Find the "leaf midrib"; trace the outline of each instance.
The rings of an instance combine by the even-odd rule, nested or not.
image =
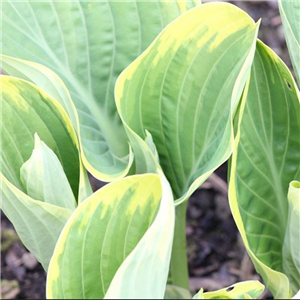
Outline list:
[[[116,156],[122,159],[128,155],[127,138],[124,130],[121,124],[114,122],[114,128],[110,125],[109,118],[106,111],[102,111],[102,109],[98,106],[91,89],[91,84],[89,84],[89,93],[85,88],[82,83],[78,80],[64,62],[60,61],[57,57],[52,51],[49,45],[45,39],[34,12],[29,4],[28,4],[31,12],[35,20],[38,29],[40,33],[40,38],[36,40],[31,38],[31,36],[24,32],[18,26],[18,30],[21,32],[35,43],[38,41],[42,41],[43,45],[43,48],[49,57],[51,57],[52,61],[56,66],[55,68],[51,63],[46,63],[51,69],[55,70],[59,70],[59,73],[64,75],[65,78],[67,78],[73,88],[74,92],[75,90],[79,96],[78,98],[82,101],[84,99],[85,101],[83,102],[98,125],[104,136],[105,141],[106,141],[111,152]],[[90,56],[91,55],[87,54],[87,60],[90,61]],[[116,132],[116,131],[123,136],[121,138]],[[124,143],[120,142],[120,138],[124,140]],[[120,145],[124,145],[120,151]],[[80,5],[80,10],[82,15],[82,9]],[[64,44],[63,45],[64,51],[66,51]],[[59,19],[57,23],[61,24],[60,23]],[[29,52],[34,55],[30,50]],[[107,103],[108,99],[104,102]],[[84,19],[83,15],[81,19]],[[8,18],[7,21],[11,21]],[[37,58],[40,60],[40,57]],[[16,26],[15,24],[12,26]]]

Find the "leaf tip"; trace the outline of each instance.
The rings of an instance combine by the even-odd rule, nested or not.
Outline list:
[[[300,182],[295,180],[290,182],[290,186],[296,189],[300,189]]]
[[[255,23],[258,28],[260,27],[262,20],[262,18],[258,18],[260,19]]]
[[[37,147],[41,146],[42,142],[37,132],[35,132],[34,135],[34,148],[39,148]]]

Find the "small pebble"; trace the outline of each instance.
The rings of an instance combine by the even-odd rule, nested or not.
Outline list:
[[[22,262],[26,269],[31,270],[32,270],[37,266],[38,262],[35,257],[34,257],[32,253],[24,253],[22,257]]]

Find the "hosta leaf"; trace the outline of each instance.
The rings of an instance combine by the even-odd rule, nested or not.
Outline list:
[[[174,228],[175,214],[172,191],[168,182],[159,170],[160,182],[162,190],[161,199],[159,209],[155,219],[143,237],[132,252],[121,265],[114,277],[105,296],[105,299],[163,299],[165,292],[168,275],[171,256]]]
[[[79,184],[78,199],[78,203],[79,203],[83,201],[87,198],[93,193],[90,181],[86,170],[81,160],[80,163],[80,179]]]
[[[176,197],[186,198],[223,162],[228,158],[232,150],[233,136],[232,120],[250,68],[255,48],[255,41],[258,27],[249,16],[235,6],[223,3],[210,3],[192,9],[167,26],[146,51],[121,74],[117,81],[115,94],[118,111],[124,123],[136,157],[136,171],[141,173],[149,169],[144,160],[139,140],[146,140],[146,130],[150,131],[159,156],[159,160]]]
[[[69,116],[74,128],[78,134],[79,126],[78,115],[74,104],[66,87],[62,81],[54,72],[40,64],[35,63],[3,55],[1,55],[2,68],[10,75],[32,82],[41,88],[45,92],[51,96],[63,106]],[[82,201],[88,197],[92,192],[86,171],[81,162],[80,163],[80,177],[78,201]],[[80,158],[84,158],[84,156]]]
[[[2,116],[1,120],[2,136],[2,150],[1,154],[2,172],[7,179],[18,188],[26,192],[20,178],[20,169],[24,163],[28,160],[34,147],[34,134],[37,132],[39,136],[54,152],[59,159],[69,182],[76,199],[78,195],[79,177],[80,170],[79,161],[78,145],[75,132],[66,113],[56,101],[35,86],[25,81],[11,77],[5,76],[1,76],[2,91],[1,110]]]
[[[300,289],[294,297],[291,298],[294,299],[300,299]]]
[[[152,298],[163,297],[168,271],[173,234],[174,222],[174,207],[170,188],[164,178],[161,185],[159,176],[152,174],[132,176],[110,184],[95,193],[80,205],[69,220],[60,237],[50,264],[47,282],[47,297],[68,299],[77,298],[91,298],[100,299],[104,297],[116,299],[125,298]]]
[[[293,0],[278,0],[279,9],[282,20],[284,30],[287,43],[295,73],[299,86],[300,84],[300,2]]]
[[[41,263],[46,271],[47,269],[51,258],[58,238],[65,224],[73,211],[40,201],[35,200],[31,198],[12,184],[1,174],[1,208],[12,222],[17,233],[28,250],[32,252]]]
[[[246,247],[258,271],[262,276],[267,286],[276,298],[287,298],[291,297],[289,280],[293,282],[294,274],[287,273],[283,268],[285,258],[282,252],[288,219],[289,204],[287,198],[288,189],[290,181],[300,177],[300,168],[299,164],[300,158],[300,119],[299,94],[292,76],[288,69],[275,53],[262,43],[258,42],[249,85],[249,91],[245,93],[246,102],[244,112],[240,114],[240,122],[232,161],[229,196],[232,212]]]
[[[293,278],[291,282],[293,289],[295,292],[299,290],[300,284],[300,230],[299,232],[300,224],[300,183],[297,181],[292,181],[289,186],[288,197],[289,208],[287,228],[283,248],[283,267],[286,274],[294,274]]]
[[[25,80],[31,81],[37,85],[46,92],[57,100],[64,108],[68,114],[71,120],[73,125],[76,129],[78,134],[80,135],[80,127],[78,115],[76,108],[66,87],[62,80],[59,77],[59,76],[49,69],[42,65],[28,61],[15,58],[3,55],[2,54],[1,58],[3,69],[9,74]],[[87,169],[91,170],[94,168],[86,157],[82,145],[81,146],[81,157],[83,162]],[[122,170],[119,176],[124,176],[128,171],[131,164],[133,160],[133,156],[131,151],[130,151],[128,164],[126,168]],[[106,174],[103,168],[101,171],[105,173],[98,172],[98,177],[101,177],[101,179],[107,181],[111,180],[111,176]],[[87,197],[82,197],[80,198],[84,199]],[[80,144],[82,139],[79,139]]]
[[[142,1],[36,1],[25,1],[21,2],[5,1],[2,6],[2,50],[3,54],[40,63],[55,72],[67,86],[78,113],[80,137],[85,165],[94,176],[105,181],[109,181],[123,176],[127,173],[132,161],[132,156],[129,149],[126,135],[116,110],[113,94],[115,81],[120,72],[140,54],[152,41],[165,25],[174,19],[181,13],[194,6],[194,2],[167,2],[154,0],[150,2]],[[23,70],[15,69],[16,73]],[[8,72],[12,71],[11,67]]]
[[[191,299],[192,297],[189,291],[183,288],[177,286],[171,285],[167,285],[165,294],[164,299]]]
[[[264,290],[265,287],[258,281],[246,281],[244,282],[238,283],[231,286],[217,291],[211,292],[205,292],[205,294],[201,288],[200,292],[194,296],[193,299],[256,299],[261,295]]]
[[[40,64],[12,57],[5,55],[1,55],[1,66],[4,71],[8,74],[15,77],[29,81],[35,84],[39,87],[45,92],[51,96],[61,104],[68,114],[72,123],[74,128],[78,130],[79,123],[76,108],[72,100],[68,90],[63,82],[58,75],[48,68]]]
[[[70,209],[71,211],[75,209],[76,205],[76,201],[60,162],[53,151],[35,134],[35,145],[31,157],[22,166],[20,170],[21,176],[21,181],[23,182],[27,195],[34,199],[39,200],[58,206]]]
[[[54,151],[51,155],[57,157],[62,168],[60,172],[64,172],[68,180],[64,179],[66,185],[70,185],[72,189],[68,193],[74,209],[74,199],[82,200],[89,195],[91,189],[87,179],[87,175],[79,161],[78,146],[76,135],[69,118],[60,104],[34,85],[22,80],[13,77],[1,76],[1,158],[1,178],[2,184],[1,189],[3,197],[1,204],[1,208],[13,224],[23,243],[38,259],[43,265],[46,270],[58,237],[72,211],[68,209],[43,202],[49,200],[49,194],[41,195],[35,199],[26,195],[29,182],[22,182],[20,169],[23,165],[23,177],[31,177],[31,188],[40,178],[55,170],[46,169],[46,162],[36,167],[36,175],[29,174],[27,169],[24,174],[24,165],[28,168],[28,163],[33,166],[33,159],[37,159],[36,153],[31,157],[34,146],[34,133],[38,134],[48,147]],[[53,185],[62,175],[54,174],[58,177],[42,183],[45,192],[56,196],[61,187],[62,182],[58,182],[59,186]],[[65,203],[66,199],[61,198],[66,196],[65,190],[58,199],[52,199],[51,203]],[[39,170],[43,165],[43,173],[38,174]],[[54,168],[55,165],[48,164],[48,168]],[[28,193],[33,196],[38,196],[34,194]]]

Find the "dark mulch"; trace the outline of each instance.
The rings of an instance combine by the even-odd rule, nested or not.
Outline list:
[[[1,212],[1,289],[1,299],[13,299],[17,297],[19,299],[45,299],[45,288],[46,274],[41,266],[31,254],[30,255],[18,238],[11,224],[5,216]]]
[[[201,287],[208,291],[217,290],[245,280],[260,280],[260,277],[255,273],[254,268],[246,252],[235,224],[231,215],[226,190],[227,186],[220,187],[215,180],[222,178],[225,182],[227,175],[227,167],[225,163],[224,165],[216,171],[220,178],[214,178],[210,179],[199,189],[194,194],[190,199],[187,214],[187,229],[188,259],[190,278],[190,288],[195,294]],[[264,297],[269,296],[265,292]]]

